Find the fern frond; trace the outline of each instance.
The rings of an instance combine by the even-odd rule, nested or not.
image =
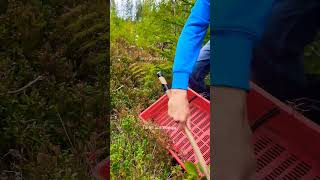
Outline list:
[[[79,16],[85,8],[85,6],[81,5],[79,5],[71,9],[70,10],[70,11],[63,14],[58,18],[58,22],[62,24],[63,24],[67,23],[71,21],[75,18]]]
[[[94,23],[96,23],[96,19],[98,18],[98,14],[96,12],[92,12],[94,13],[87,14],[83,16],[82,16],[79,18],[74,22],[68,25],[66,28],[67,31],[76,32],[80,31],[82,28],[90,26]]]
[[[103,23],[98,23],[90,28],[75,34],[70,43],[70,45],[79,44],[82,42],[90,39],[99,33],[104,33],[106,29],[106,25]]]

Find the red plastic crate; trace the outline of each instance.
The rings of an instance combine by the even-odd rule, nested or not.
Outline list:
[[[293,109],[272,96],[256,85],[251,83],[251,90],[247,97],[248,105],[248,118],[250,123],[254,124],[259,118],[264,117],[268,114],[268,120],[253,132],[253,140],[255,147],[255,152],[258,164],[257,165],[257,179],[268,180],[280,179],[289,180],[320,180],[320,127]],[[270,112],[276,112],[271,115]]]
[[[140,118],[145,121],[149,121],[151,120],[158,125],[164,127],[163,129],[167,134],[172,142],[172,147],[168,150],[184,169],[184,161],[187,160],[197,163],[198,161],[195,155],[191,145],[188,140],[183,131],[174,120],[167,115],[168,104],[168,97],[164,95],[154,103],[140,114]],[[201,151],[204,156],[205,161],[209,164],[210,160],[210,102],[195,92],[189,89],[188,94],[188,99],[190,103],[191,117],[191,130],[198,145]]]
[[[320,127],[295,111],[272,96],[251,82],[251,90],[247,97],[248,105],[248,119],[250,124],[255,126],[253,136],[256,157],[258,162],[257,167],[257,179],[268,180],[280,179],[289,180],[320,180]],[[203,154],[207,164],[210,164],[210,102],[191,90],[188,90],[188,97],[191,107],[191,112],[192,132]],[[187,160],[198,163],[192,148],[182,130],[168,128],[164,130],[168,135],[172,141],[172,145],[169,151],[182,167],[184,168],[183,162]],[[164,95],[140,114],[140,118],[144,121],[152,120],[157,124],[161,126],[178,127],[177,123],[172,120],[167,114],[167,107],[168,97]],[[262,119],[261,123],[257,127],[256,124]]]

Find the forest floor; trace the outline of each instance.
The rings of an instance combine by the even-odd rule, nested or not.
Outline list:
[[[151,104],[162,95],[162,90],[156,75],[156,71],[161,69],[164,65],[168,69],[168,63],[149,61],[145,59],[161,59],[158,55],[150,50],[143,49],[127,44],[125,40],[120,38],[115,40],[111,43],[111,84],[110,93],[112,100],[111,132],[111,177],[115,178],[127,177],[133,177],[139,179],[174,179],[183,176],[180,166],[174,164],[172,158],[168,153],[163,142],[159,141],[161,133],[153,133],[146,129],[142,128],[138,115],[140,112]],[[142,62],[140,57],[145,57]]]
[[[107,117],[107,106],[109,99],[106,99],[107,85],[106,73],[108,58],[107,47],[109,35],[107,31],[109,14],[105,13],[108,7],[106,1],[94,0],[89,2],[84,0],[40,1],[41,0],[25,1],[12,0],[0,8],[0,160],[0,179],[86,179],[92,179],[92,172],[96,164],[109,156],[109,133]]]

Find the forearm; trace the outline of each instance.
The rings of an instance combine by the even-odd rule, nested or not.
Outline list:
[[[245,117],[246,97],[246,91],[241,89],[232,88],[226,87],[212,87],[213,91],[211,92],[213,107],[213,112],[211,113],[214,117],[215,118],[219,119],[219,122],[224,123],[229,123],[240,122],[240,121],[236,121],[241,119],[241,122]]]
[[[255,159],[251,139],[251,131],[246,118],[246,90],[224,87],[211,87],[212,102],[211,107],[211,123],[210,130],[214,135],[212,144],[214,148],[213,147],[212,155],[214,158],[212,166],[213,174],[213,179],[238,179],[255,180]]]

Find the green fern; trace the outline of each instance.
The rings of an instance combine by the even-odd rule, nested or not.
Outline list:
[[[101,33],[105,32],[106,28],[106,24],[102,23],[98,23],[88,29],[86,29],[82,31],[75,34],[72,39],[70,43],[71,46],[75,44],[78,44],[82,42],[87,40],[91,40],[91,38],[95,36],[99,33]]]
[[[84,28],[89,26],[95,23],[99,16],[99,14],[95,12],[91,13],[81,16],[78,18],[77,18],[75,22],[68,25],[66,28],[67,31],[76,32],[80,31]]]
[[[63,25],[67,23],[69,23],[75,19],[77,17],[83,13],[83,11],[85,8],[85,6],[83,5],[79,5],[75,7],[70,9],[69,11],[63,14],[59,17],[57,22],[58,22]]]

